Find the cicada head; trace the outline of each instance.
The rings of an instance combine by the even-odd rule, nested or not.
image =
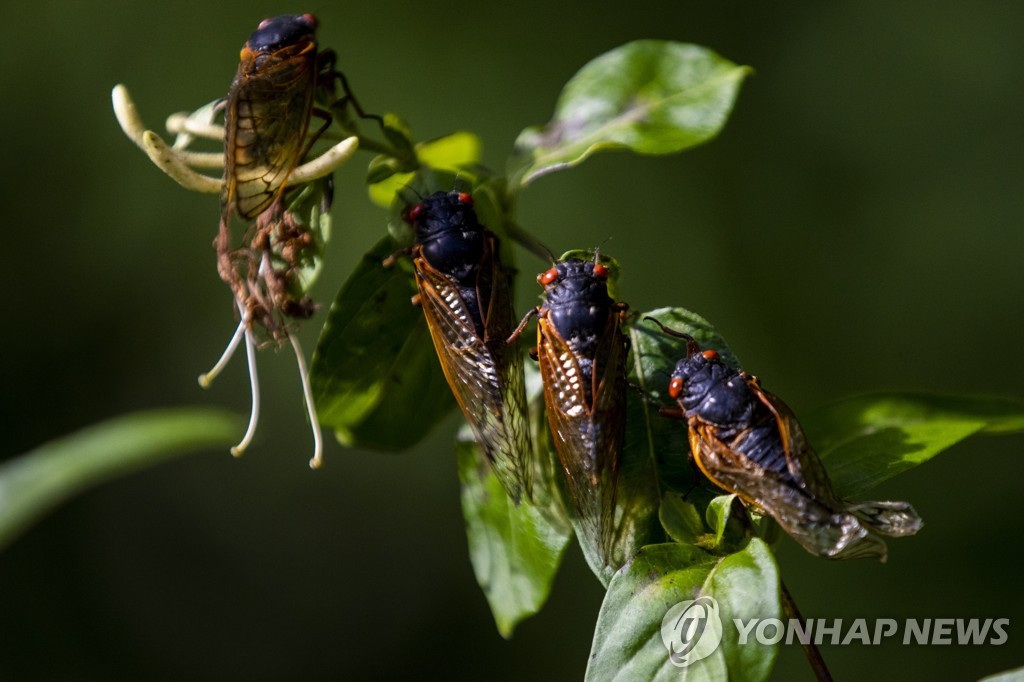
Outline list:
[[[688,352],[686,357],[678,361],[671,375],[668,391],[670,398],[683,401],[689,396],[702,396],[706,394],[721,372],[715,369],[725,369],[718,352],[712,349],[700,350],[695,341],[691,339],[688,343]]]
[[[314,43],[318,21],[314,15],[308,14],[283,15],[263,20],[252,34],[246,44],[248,50],[257,55],[271,54],[285,48]]]
[[[422,246],[421,253],[436,270],[460,279],[465,274],[479,266],[484,251],[486,238],[485,229],[479,222],[471,194],[462,191],[454,190],[449,192],[439,191],[408,207],[403,213],[403,218],[416,232],[416,243]]]
[[[604,333],[614,302],[609,295],[607,286],[608,268],[601,263],[571,258],[561,262],[538,276],[538,281],[545,289],[545,302],[542,307],[550,323],[576,352],[586,354],[593,350]]]

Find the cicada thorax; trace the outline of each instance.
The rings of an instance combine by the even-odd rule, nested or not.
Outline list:
[[[807,441],[802,428],[792,411],[782,400],[762,388],[756,378],[726,365],[714,350],[700,350],[690,338],[688,356],[677,363],[668,389],[689,425],[691,453],[698,467],[715,485],[738,496],[748,504],[773,517],[786,532],[812,554],[836,559],[885,557],[887,547],[878,535],[901,536],[916,533],[922,522],[908,502],[847,502],[836,494],[822,462]]]
[[[469,193],[438,191],[405,211],[405,219],[415,228],[416,242],[411,249],[419,296],[441,366],[462,411],[479,444],[509,496],[516,501],[531,491],[532,451],[526,417],[526,399],[522,357],[515,344],[507,342],[514,323],[509,276],[501,263],[498,238],[479,222]]]
[[[607,286],[608,268],[595,261],[567,259],[539,276],[538,281],[545,287],[545,300],[539,310],[537,356],[543,383],[546,409],[556,451],[566,476],[567,487],[585,536],[580,539],[595,544],[603,561],[610,566],[615,529],[614,522],[620,462],[625,434],[626,374],[627,340],[622,328],[626,307],[609,296]]]

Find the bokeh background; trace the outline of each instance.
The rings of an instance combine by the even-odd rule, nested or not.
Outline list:
[[[188,193],[163,177],[119,131],[110,108],[110,87],[127,83],[149,127],[225,93],[241,46],[260,18],[313,10],[364,106],[403,114],[421,140],[463,128],[483,136],[487,163],[500,169],[520,128],[547,120],[563,83],[591,57],[632,39],[649,37],[698,42],[755,69],[722,136],[705,147],[664,159],[612,153],[539,181],[521,196],[521,222],[559,250],[605,244],[624,266],[623,293],[634,309],[684,305],[712,319],[743,361],[798,412],[871,388],[905,388],[976,394],[1023,395],[1024,211],[1024,5],[1010,1],[557,3],[349,2],[40,2],[5,3],[4,55],[0,67],[5,316],[0,359],[4,458],[96,421],[141,408],[198,404],[248,410],[247,381],[239,359],[208,393],[194,379],[216,359],[235,326],[229,294],[215,273],[213,249],[217,198]],[[311,446],[292,358],[267,352],[260,358],[265,407],[257,444],[238,462],[222,451],[187,458],[102,486],[59,509],[0,555],[0,680],[30,679],[581,679],[603,591],[571,546],[547,607],[506,642],[498,636],[467,560],[451,441],[459,420],[453,415],[413,452],[388,454],[345,449],[331,441],[322,471],[306,468]],[[1009,643],[1001,647],[824,646],[825,657],[838,679],[970,679],[1024,663],[1019,506],[1024,436],[972,440],[878,489],[878,495],[912,500],[928,524],[918,537],[890,542],[890,563],[832,563],[811,558],[786,539],[778,554],[784,575],[806,615],[820,618],[1009,617]],[[328,304],[360,255],[384,232],[384,214],[365,198],[362,162],[339,172],[335,237],[315,296]],[[799,649],[783,646],[776,679],[810,679]],[[307,350],[314,346],[323,312],[301,331]],[[519,262],[530,272],[545,265],[525,254]],[[536,291],[520,292],[519,309],[532,305]]]

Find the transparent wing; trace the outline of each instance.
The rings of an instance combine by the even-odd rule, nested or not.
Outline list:
[[[228,94],[225,117],[226,130],[225,211],[233,204],[239,215],[247,219],[253,218],[268,208],[284,188],[288,175],[299,162],[304,149],[316,89],[315,55],[306,53],[283,59],[275,59],[254,72],[249,64],[243,62]]]
[[[619,467],[625,430],[626,347],[617,315],[612,314],[595,355],[592,380],[593,405],[587,404],[582,375],[576,356],[554,327],[543,317],[538,322],[538,359],[543,382],[546,408],[556,450],[566,476],[567,486],[581,528],[580,539],[597,546],[606,566],[613,563],[614,526]]]
[[[886,544],[862,524],[860,518],[841,507],[837,508],[815,497],[807,490],[788,482],[778,473],[761,467],[717,438],[713,426],[702,423],[691,423],[691,447],[700,468],[715,484],[769,514],[795,540],[812,554],[837,559],[867,558],[874,557],[885,560]]]
[[[840,505],[842,501],[833,490],[831,482],[824,467],[816,453],[807,441],[801,425],[787,404],[775,395],[763,389],[753,377],[744,377],[752,393],[774,414],[785,453],[787,467],[794,479],[802,484],[813,497],[833,505]]]
[[[433,269],[422,257],[414,258],[421,302],[444,373],[469,425],[509,496],[517,502],[524,493],[529,497],[531,486],[532,454],[526,417],[526,400],[522,356],[515,344],[504,343],[511,331],[513,314],[508,293],[508,279],[496,258],[485,258],[481,269],[484,286],[477,289],[484,323],[484,338],[480,337],[472,315],[457,287],[449,278]],[[493,247],[486,252],[493,255]]]
[[[924,523],[910,504],[902,501],[869,501],[854,503],[848,502],[835,493],[825,467],[807,440],[801,425],[792,411],[780,398],[761,388],[754,382],[751,387],[759,397],[775,414],[785,450],[788,469],[797,481],[801,482],[806,491],[818,501],[833,509],[853,513],[873,531],[890,536],[902,536],[915,534]]]

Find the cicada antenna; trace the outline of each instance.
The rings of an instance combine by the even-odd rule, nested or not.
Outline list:
[[[413,185],[412,182],[410,182],[399,189],[398,193],[401,198],[407,202],[405,203],[411,203],[411,199],[407,199],[407,195],[402,194],[408,191],[414,194],[419,201],[423,201],[424,197],[419,192]]]
[[[663,332],[673,337],[683,339],[687,341],[687,358],[700,352],[701,350],[699,343],[689,334],[675,330],[663,324],[658,320],[646,315],[643,319],[654,323],[660,327]]]
[[[594,262],[595,264],[599,263],[600,253],[601,248],[606,244],[614,237],[608,236],[597,246],[594,249]]]

